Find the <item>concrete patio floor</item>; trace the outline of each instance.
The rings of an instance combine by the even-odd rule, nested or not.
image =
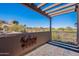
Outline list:
[[[26,56],[79,56],[79,53],[72,51],[62,48],[48,44],[45,44],[40,47],[25,55]]]

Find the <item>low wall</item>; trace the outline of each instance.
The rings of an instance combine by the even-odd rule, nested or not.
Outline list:
[[[38,32],[34,33],[22,33],[16,34],[18,33],[14,34],[7,34],[0,36],[0,55],[23,55],[23,54],[28,52],[29,51],[30,51],[35,48],[45,43],[49,40],[50,34],[49,32]]]

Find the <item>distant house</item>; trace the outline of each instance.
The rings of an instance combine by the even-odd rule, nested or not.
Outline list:
[[[4,32],[6,32],[8,30],[9,24],[4,24],[2,25],[3,31]]]
[[[7,22],[0,20],[0,33],[6,32],[8,29],[9,24]]]

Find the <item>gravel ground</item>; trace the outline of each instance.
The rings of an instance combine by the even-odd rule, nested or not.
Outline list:
[[[24,56],[79,56],[79,53],[78,53],[68,50],[58,47],[48,44],[46,44],[38,48],[27,54]]]

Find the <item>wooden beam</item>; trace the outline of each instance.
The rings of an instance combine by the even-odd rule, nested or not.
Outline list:
[[[32,3],[22,3],[22,5],[23,5],[39,13],[42,14],[42,15],[47,17],[48,18],[52,18],[50,16],[45,13],[45,11],[43,11],[39,8],[37,8],[37,6]]]
[[[49,10],[49,9],[61,4],[62,3],[56,3],[54,4],[50,5],[52,6],[48,6],[48,7],[43,9],[42,11],[44,11]]]
[[[68,13],[76,11],[73,9],[72,10],[66,11],[65,11],[58,13],[51,15],[49,16],[53,17],[59,15]]]
[[[61,10],[48,14],[49,15],[57,14],[69,11],[74,9],[75,11],[75,6],[71,6],[73,7],[66,8],[62,10]]]
[[[76,8],[77,16],[77,41],[76,39],[77,42],[78,47],[79,45],[79,4],[76,4]]]
[[[67,4],[63,6],[56,8],[52,10],[47,11],[46,13],[50,13],[55,11],[58,10],[62,9],[63,8],[69,7],[76,4],[77,3],[70,3],[72,4]]]
[[[47,3],[42,3],[38,5],[37,8],[39,8],[45,5]]]

